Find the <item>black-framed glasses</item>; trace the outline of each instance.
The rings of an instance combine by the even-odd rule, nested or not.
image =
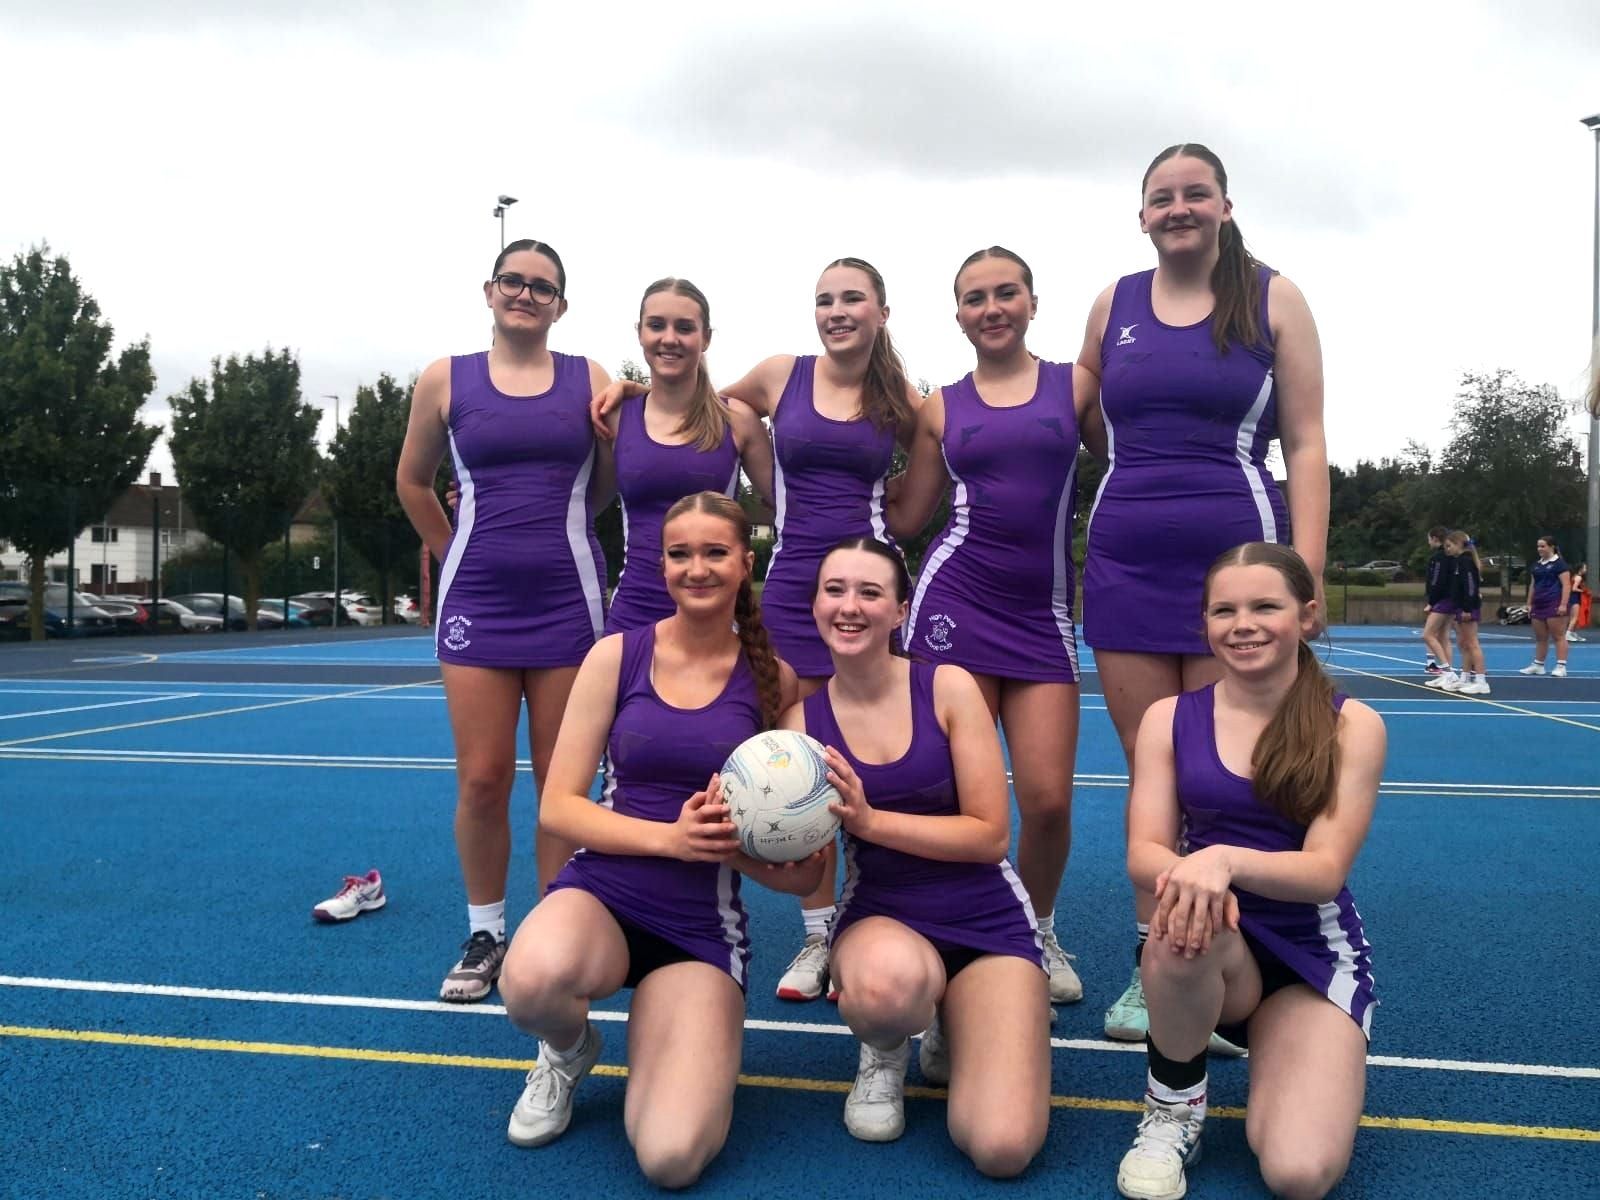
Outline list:
[[[543,279],[526,280],[516,274],[498,274],[492,279],[501,295],[509,299],[518,299],[525,289],[535,303],[542,306],[547,306],[555,302],[561,295],[560,289]]]

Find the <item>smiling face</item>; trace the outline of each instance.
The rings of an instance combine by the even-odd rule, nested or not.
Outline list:
[[[1212,652],[1226,668],[1248,677],[1294,668],[1300,642],[1312,636],[1315,629],[1316,600],[1301,602],[1292,592],[1282,571],[1267,564],[1223,566],[1212,574],[1207,591],[1205,613],[1207,636]]]
[[[850,357],[869,353],[879,330],[887,320],[890,309],[880,301],[872,277],[857,267],[835,266],[827,269],[818,280],[815,301],[815,317],[818,334],[827,353],[831,356]]]
[[[1149,236],[1161,257],[1201,255],[1216,253],[1222,225],[1231,220],[1232,202],[1226,197],[1213,167],[1200,158],[1180,154],[1159,163],[1151,171],[1145,185],[1143,201],[1139,216],[1141,230]]]
[[[662,564],[667,590],[682,614],[726,613],[730,621],[740,586],[753,571],[754,555],[741,544],[738,527],[726,518],[712,513],[691,509],[669,519],[662,528],[663,557]]]
[[[643,302],[638,329],[640,345],[653,381],[672,382],[694,378],[699,368],[702,356],[710,341],[710,333],[699,304],[691,297],[664,290],[649,295]]]
[[[498,280],[509,280],[508,287],[518,282],[533,284],[532,288],[524,288],[514,297],[504,294],[505,288],[495,278],[484,283],[485,302],[494,315],[496,330],[511,336],[524,337],[547,334],[549,329],[566,312],[567,300],[560,293],[548,303],[540,303],[534,293],[539,293],[541,298],[548,297],[550,289],[561,291],[561,271],[555,262],[544,253],[529,249],[514,252],[506,256],[497,273]]]
[[[956,280],[957,320],[963,332],[981,357],[1004,358],[1024,346],[1026,331],[1037,309],[1037,301],[1024,279],[1023,269],[1016,261],[993,255],[970,264],[961,271]]]
[[[905,622],[907,603],[899,593],[895,567],[880,554],[858,549],[838,549],[828,555],[819,568],[818,585],[812,612],[822,638],[836,659],[867,655],[889,655],[893,631]]]

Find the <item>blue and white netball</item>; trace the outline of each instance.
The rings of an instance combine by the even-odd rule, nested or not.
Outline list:
[[[790,730],[771,730],[756,735],[738,746],[724,764],[721,774],[723,796],[739,835],[742,850],[753,858],[768,862],[787,862],[802,859],[833,841],[840,822],[827,806],[840,798],[827,779],[827,766],[822,745],[804,733]]]

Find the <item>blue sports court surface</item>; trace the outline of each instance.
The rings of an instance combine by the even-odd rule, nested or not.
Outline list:
[[[433,998],[466,933],[451,832],[454,786],[444,698],[425,631],[13,646],[0,653],[0,1116],[5,1195],[20,1197],[420,1197],[646,1195],[621,1129],[625,993],[597,1006],[608,1043],[601,1069],[580,1088],[572,1129],[548,1148],[521,1151],[504,1141],[505,1124],[536,1046],[509,1026],[498,1006],[446,1007]],[[1455,699],[1423,688],[1414,630],[1336,628],[1327,659],[1340,685],[1384,714],[1392,746],[1376,820],[1352,882],[1374,949],[1379,992],[1364,1125],[1341,1197],[1600,1196],[1600,960],[1593,931],[1600,914],[1600,644],[1573,645],[1570,679],[1523,678],[1528,631],[1484,629],[1493,695]],[[742,1079],[729,1145],[696,1188],[705,1197],[1113,1197],[1116,1166],[1131,1137],[1143,1083],[1143,1054],[1101,1039],[1101,1013],[1128,983],[1132,913],[1122,854],[1123,765],[1088,656],[1073,851],[1056,925],[1086,984],[1085,1001],[1061,1010],[1055,1032],[1052,1127],[1043,1153],[1019,1182],[984,1181],[948,1143],[939,1091],[913,1086],[905,1138],[883,1147],[853,1142],[840,1122],[856,1048],[828,1004],[785,1005],[770,994],[799,937],[794,900],[747,887],[755,955]],[[1243,1136],[1244,1064],[1215,1062],[1205,1158],[1189,1177],[1192,1197],[1265,1196]],[[313,924],[310,907],[373,865],[385,874],[389,906],[341,927]],[[532,790],[524,762],[512,808],[518,846],[508,907],[514,920],[532,904]]]

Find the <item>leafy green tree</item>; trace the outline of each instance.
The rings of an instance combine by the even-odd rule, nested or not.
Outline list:
[[[1448,524],[1468,530],[1483,550],[1497,554],[1525,553],[1540,532],[1551,527],[1582,526],[1585,483],[1579,451],[1565,428],[1572,408],[1550,385],[1530,385],[1508,369],[1486,373],[1464,373],[1451,424],[1452,438],[1440,457],[1441,495],[1449,500]],[[1509,570],[1501,573],[1503,592],[1510,592]]]
[[[141,472],[160,430],[138,420],[138,412],[154,387],[147,339],[126,347],[112,359],[113,328],[72,273],[66,257],[52,257],[42,244],[0,267],[0,536],[15,544],[30,560],[32,638],[44,639],[43,600],[46,558],[70,545],[84,525],[99,518]]]
[[[318,411],[301,400],[299,363],[291,351],[267,349],[263,355],[213,359],[210,382],[194,378],[186,389],[170,398],[174,422],[170,445],[177,473],[200,529],[236,554],[244,573],[244,599],[250,629],[255,629],[263,548],[281,538],[289,520],[315,486],[320,461],[314,443]]]
[[[329,502],[340,523],[340,534],[377,573],[385,623],[389,620],[396,585],[415,576],[421,543],[398,501],[394,483],[395,470],[404,440],[415,377],[404,387],[388,374],[382,373],[374,385],[358,387],[349,420],[334,439],[325,477]],[[448,469],[441,463],[436,486],[449,481]]]

